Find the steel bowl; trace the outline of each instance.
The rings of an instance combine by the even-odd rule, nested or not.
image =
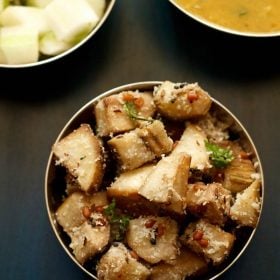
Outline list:
[[[0,68],[25,68],[43,65],[47,64],[60,59],[64,57],[73,52],[83,45],[89,40],[92,38],[95,33],[99,30],[106,20],[111,12],[116,0],[106,0],[106,7],[103,15],[97,24],[91,31],[88,35],[76,44],[69,49],[57,55],[45,58],[43,58],[38,61],[33,63],[19,64],[14,65],[10,64],[0,64]]]
[[[169,0],[170,4],[171,3],[178,9],[186,15],[200,23],[209,27],[216,30],[231,34],[236,35],[247,37],[273,37],[280,36],[280,31],[276,32],[250,32],[240,31],[222,26],[202,18],[185,9],[174,0]]]
[[[50,152],[45,175],[45,197],[46,207],[51,226],[60,244],[66,253],[79,268],[94,279],[97,279],[95,273],[91,267],[82,266],[74,257],[69,247],[70,239],[57,222],[55,218],[55,212],[62,201],[65,194],[64,174],[61,174],[61,169],[55,165],[55,160],[53,152]],[[78,111],[73,116],[66,124],[59,134],[55,142],[56,143],[75,129],[78,128],[81,123],[88,123],[93,126],[95,123],[93,115],[93,107],[96,102],[102,98],[124,91],[132,90],[149,91],[153,91],[154,87],[159,85],[163,82],[155,81],[148,81],[124,85],[110,90],[94,98],[86,104]],[[264,185],[263,172],[260,159],[256,148],[249,134],[241,123],[226,107],[212,97],[214,109],[225,117],[230,118],[233,122],[234,129],[240,136],[242,143],[246,148],[246,150],[252,153],[254,162],[258,162],[257,167],[257,172],[261,175],[262,189],[261,209],[257,224],[259,224],[261,213],[263,207]],[[219,266],[215,269],[208,272],[204,277],[198,279],[215,279],[218,277],[231,267],[239,258],[246,249],[253,237],[257,227],[253,229],[246,228],[235,243],[234,248],[228,258]]]

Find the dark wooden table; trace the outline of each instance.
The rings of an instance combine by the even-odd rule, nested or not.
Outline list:
[[[0,69],[0,173],[0,279],[47,279],[84,279],[88,278],[72,261],[64,252],[53,234],[47,215],[44,198],[44,174],[51,146],[59,132],[70,117],[83,105],[97,95],[109,89],[127,83],[150,80],[197,81],[215,98],[222,102],[240,119],[254,140],[262,160],[265,176],[265,201],[260,225],[249,247],[236,264],[220,278],[225,279],[280,279],[280,252],[279,248],[280,226],[280,156],[279,152],[280,126],[279,108],[280,104],[280,38],[260,39],[233,36],[212,30],[188,18],[174,8],[167,0],[118,0],[111,15],[98,33],[79,50],[60,61],[44,66],[24,70]]]

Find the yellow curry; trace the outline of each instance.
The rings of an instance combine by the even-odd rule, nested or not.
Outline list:
[[[244,32],[254,32],[258,33],[269,32],[275,32],[280,31],[280,0],[176,0],[177,3],[187,11],[208,21],[227,28]]]

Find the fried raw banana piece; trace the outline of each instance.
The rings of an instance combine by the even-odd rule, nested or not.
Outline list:
[[[213,265],[217,265],[224,261],[224,260],[229,254],[233,245],[235,238],[233,234],[223,231],[218,225],[213,225],[202,219],[199,220],[199,221],[189,224],[180,238],[181,242],[192,250],[200,255],[204,256],[205,260],[212,261]]]
[[[188,185],[186,199],[187,211],[188,211],[197,216],[203,218],[207,220],[211,223],[216,224],[223,225],[227,218],[228,213],[229,215],[232,198],[231,192],[224,188],[218,183],[213,183],[206,185],[202,183],[197,183]]]
[[[207,269],[207,264],[203,257],[199,256],[195,253],[188,249],[189,248],[182,247],[179,254],[175,260],[170,263],[161,263],[152,267],[150,279],[153,280],[180,280],[184,279],[188,277],[192,277],[200,275],[204,273]]]
[[[120,175],[111,185],[111,186],[107,188],[107,192],[108,196],[115,199],[118,206],[119,207],[125,210],[129,213],[132,213],[136,216],[150,214],[156,214],[159,210],[159,206],[152,203],[140,195],[138,192],[141,187],[144,183],[147,177],[154,169],[154,165],[148,165],[133,170],[122,173]]]
[[[71,233],[73,228],[79,226],[86,221],[86,217],[84,216],[83,212],[85,208],[92,209],[85,211],[90,211],[94,210],[94,208],[108,205],[108,202],[106,192],[98,192],[91,195],[87,195],[81,192],[74,192],[68,197],[67,197],[57,210],[55,215],[58,222],[63,228],[63,230],[69,234]]]
[[[166,117],[171,119],[178,120],[185,120],[196,117],[200,117],[206,115],[210,108],[212,102],[210,97],[207,92],[202,89],[197,83],[187,84],[189,83],[173,83],[169,81],[166,81],[160,85],[161,86],[156,87],[153,94],[154,96],[154,101],[159,112]]]
[[[254,174],[256,174],[252,161],[249,159],[244,159],[237,157],[235,157],[225,170],[224,173],[224,181],[223,186],[227,189],[234,193],[239,192],[247,188],[254,180]]]
[[[138,135],[136,130],[120,135],[116,136],[108,141],[109,146],[110,146],[115,154],[116,154],[121,166],[121,170],[132,170],[152,161],[155,157],[154,153],[146,146],[144,141]]]
[[[79,263],[84,264],[85,262],[96,254],[102,251],[109,241],[110,235],[110,227],[109,223],[106,218],[102,213],[94,212],[89,215],[89,217],[85,222],[79,226],[73,228],[70,234],[71,242],[69,246],[73,251],[75,257]]]
[[[56,213],[56,217],[58,222],[63,228],[66,233],[70,236],[71,240],[70,248],[73,248],[73,253],[77,260],[82,264],[88,259],[104,248],[108,244],[110,233],[110,227],[105,216],[99,211],[108,204],[106,192],[99,192],[92,195],[87,195],[81,192],[75,192],[70,195],[62,204],[58,209]]]
[[[107,194],[105,191],[99,191],[101,192],[97,192],[90,195],[89,197],[91,205],[98,206],[103,206],[108,205]]]
[[[71,175],[70,173],[66,173],[65,178],[66,187],[65,190],[66,195],[69,196],[73,193],[76,192],[80,192],[81,190],[79,184],[77,182],[76,178]]]
[[[121,164],[123,170],[132,170],[145,164],[160,156],[165,154],[171,151],[173,144],[172,140],[167,134],[163,125],[160,121],[153,121],[153,122],[141,128],[138,128],[125,134],[119,135],[109,140],[108,143],[113,150],[116,154]]]
[[[187,123],[187,126],[182,135],[180,139],[172,152],[173,153],[179,153],[183,152],[188,153],[191,157],[191,163],[190,168],[201,170],[211,167],[209,158],[209,154],[205,146],[205,142],[207,138],[205,134],[200,127],[190,123]]]
[[[133,250],[139,256],[148,262],[152,264],[157,263],[161,261],[170,261],[176,259],[178,252],[178,246],[177,242],[178,232],[178,227],[176,222],[168,217],[164,217],[148,216],[144,217],[130,220],[126,235],[126,239],[128,244]]]
[[[97,137],[93,133],[91,127],[87,124],[82,124],[80,127],[65,137],[53,146],[53,153],[58,159],[56,163],[65,166],[68,172],[75,178],[80,187],[83,191],[87,192],[98,189],[101,183],[104,173],[103,159],[102,146],[100,142]]]
[[[64,232],[70,233],[72,229],[73,228],[81,225],[86,219],[83,215],[82,213],[82,209],[87,203],[85,194],[84,194],[80,192],[75,192],[70,195],[70,196],[66,198],[62,204],[59,207],[55,214],[56,218],[58,222],[63,228]]]
[[[176,154],[172,154],[166,157],[163,157],[157,164],[153,172],[148,175],[144,184],[140,189],[139,193],[146,198],[151,201],[168,204],[171,203],[179,204],[179,212],[183,212],[185,205],[186,192],[189,173],[189,168],[191,159],[189,155],[185,153],[180,153]]]
[[[137,196],[138,194],[139,188],[144,184],[145,180],[150,173],[152,172],[155,167],[154,165],[148,165],[133,170],[122,173],[120,175],[111,185],[107,190],[108,195],[111,196],[115,197],[120,196]]]
[[[150,270],[134,258],[130,251],[121,243],[114,243],[107,252],[102,256],[98,265],[97,266],[97,275],[99,280],[147,280],[150,274]]]
[[[133,170],[122,173],[120,175],[107,189],[107,193],[109,197],[114,198],[118,207],[124,210],[128,213],[132,213],[133,217],[138,217],[142,215],[156,215],[160,213],[169,215],[173,216],[177,218],[183,218],[181,214],[185,214],[182,200],[175,201],[171,201],[171,203],[166,204],[156,203],[147,199],[138,193],[140,189],[143,185],[148,175],[155,170],[155,165],[148,165]]]
[[[107,136],[116,134],[126,132],[135,128],[141,123],[141,121],[135,120],[130,117],[127,113],[124,107],[125,102],[131,102],[133,103],[139,117],[144,118],[149,118],[153,116],[155,109],[152,94],[145,92],[141,93],[132,91],[127,91],[117,94],[105,97],[98,102],[94,108],[97,126],[98,136]]]
[[[172,149],[173,145],[173,143],[172,139],[168,136],[163,124],[161,121],[155,120],[150,124],[146,126],[141,129],[137,130],[138,134],[143,140],[144,142],[155,155],[156,157],[160,157],[161,155],[169,153]]]
[[[260,211],[261,203],[260,193],[261,183],[259,180],[256,180],[247,188],[242,192],[237,194],[235,202],[233,205],[230,210],[230,216],[232,220],[236,220],[238,224],[242,225],[243,226],[248,226],[255,227],[257,224]]]

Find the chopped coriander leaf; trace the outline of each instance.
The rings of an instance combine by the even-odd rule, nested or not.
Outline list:
[[[81,158],[80,156],[80,160],[82,160],[86,158],[86,156],[82,156]]]
[[[148,120],[148,118],[144,118],[138,115],[138,112],[134,103],[130,101],[126,101],[123,106],[124,110],[129,117],[130,118],[134,120],[140,120],[144,121],[153,122],[153,119],[149,118]]]
[[[108,217],[106,218],[112,219],[115,215],[115,213],[116,203],[114,198],[111,203],[104,209],[104,214]]]
[[[120,241],[123,240],[124,236],[124,235],[129,224],[130,218],[127,216],[123,215],[114,221],[115,228],[113,232],[113,236],[116,241]]]
[[[113,199],[111,203],[104,209],[104,213],[107,217],[111,226],[111,235],[114,240],[119,241],[123,240],[124,236],[130,220],[130,217],[125,215],[119,215],[117,212],[115,199]]]
[[[138,113],[136,109],[136,107],[134,103],[130,101],[126,101],[124,104],[124,109],[126,113],[127,113],[129,117],[133,118],[137,117]]]
[[[231,149],[220,147],[220,146],[213,143],[207,142],[209,141],[205,141],[205,146],[207,150],[210,154],[210,159],[213,165],[217,168],[223,168],[227,166],[234,158],[232,151]]]

